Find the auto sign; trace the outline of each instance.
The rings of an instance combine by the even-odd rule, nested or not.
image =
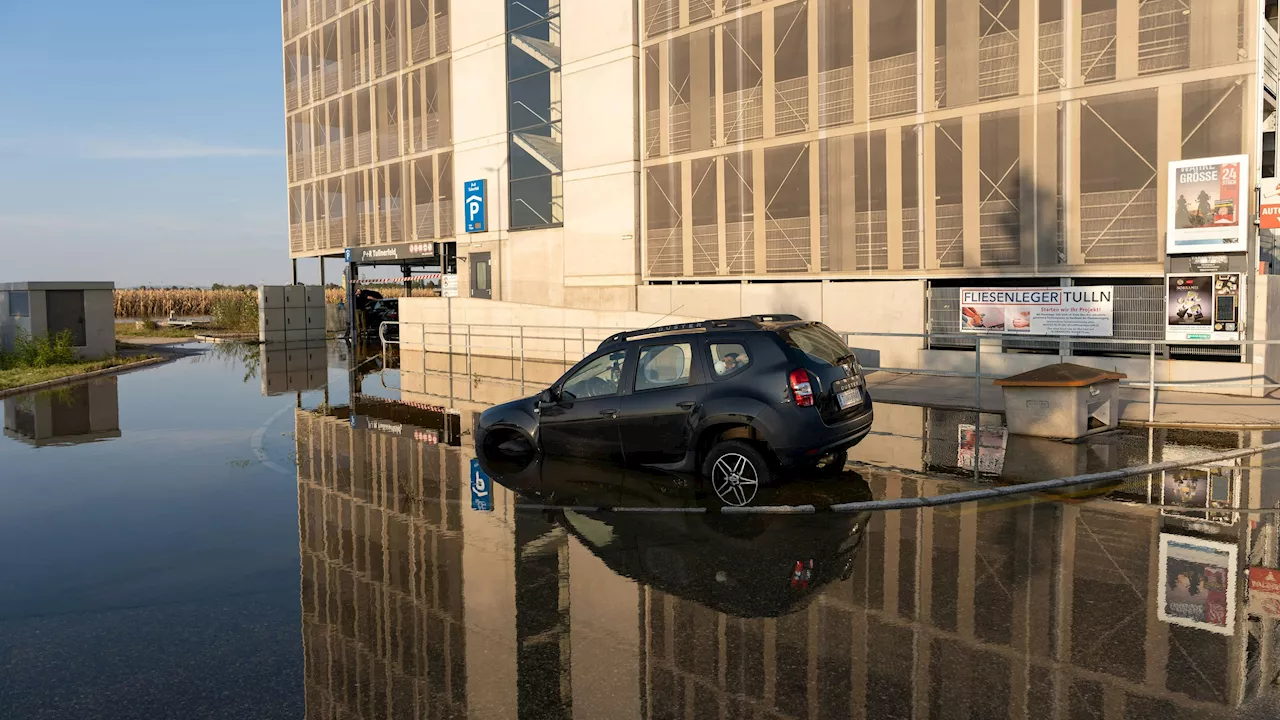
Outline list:
[[[1280,570],[1262,567],[1249,567],[1249,599],[1250,611],[1263,616],[1280,617]]]

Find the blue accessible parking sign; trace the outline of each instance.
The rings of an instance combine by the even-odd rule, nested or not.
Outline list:
[[[481,468],[477,459],[471,459],[471,494],[473,510],[488,512],[493,511],[493,504],[491,482],[488,476]]]

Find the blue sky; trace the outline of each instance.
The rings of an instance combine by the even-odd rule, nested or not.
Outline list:
[[[279,3],[272,0],[220,0],[216,3],[133,0],[66,0],[57,3],[0,1],[0,68],[4,68],[0,143],[0,280],[113,280],[120,286],[288,281],[288,263]]]

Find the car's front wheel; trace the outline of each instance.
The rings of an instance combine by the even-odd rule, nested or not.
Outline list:
[[[703,475],[709,482],[713,491],[725,504],[735,506],[747,506],[754,500],[759,488],[772,482],[772,470],[764,454],[752,444],[742,440],[728,440],[716,444],[707,455],[703,464]]]

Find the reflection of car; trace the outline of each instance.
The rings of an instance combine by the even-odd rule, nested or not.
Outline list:
[[[365,326],[370,334],[377,336],[379,329],[382,322],[398,322],[398,298],[376,298],[369,301],[364,307],[363,311],[365,315]],[[384,333],[388,339],[398,339],[398,325],[389,325]]]
[[[844,452],[867,435],[873,420],[872,403],[857,359],[842,339],[823,324],[786,316],[758,316],[652,328],[613,335],[540,395],[487,409],[476,423],[475,443],[511,451],[519,449],[582,459],[624,462],[686,472],[699,470],[715,484],[769,484],[776,466],[804,468],[828,460],[834,466],[844,465]]]
[[[493,480],[541,507],[547,519],[561,525],[617,574],[738,617],[775,617],[797,609],[825,584],[849,577],[871,513],[794,515],[691,513],[677,510],[706,504],[690,477],[547,456],[536,460],[517,471],[492,476]],[[838,488],[839,496],[826,498],[828,503],[871,499],[871,490],[859,474],[845,470],[840,483],[794,484],[779,489],[767,502],[822,502],[808,494]],[[645,507],[651,512],[611,512],[601,507]],[[488,459],[480,453],[481,466],[489,466]]]

